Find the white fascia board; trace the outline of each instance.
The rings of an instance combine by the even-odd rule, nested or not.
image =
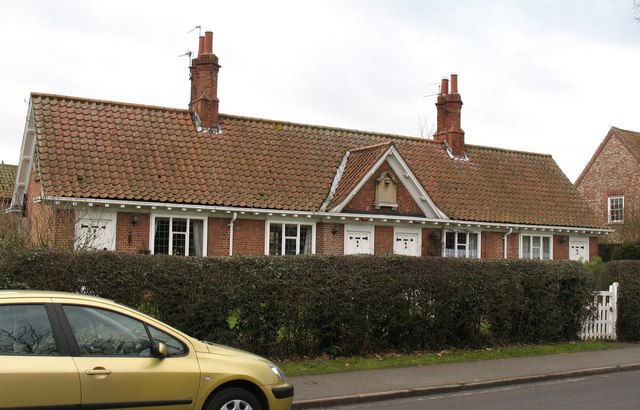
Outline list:
[[[391,146],[387,151],[366,174],[344,200],[329,212],[341,212],[363,186],[369,180],[385,161],[388,161],[391,167],[401,181],[402,185],[407,189],[413,199],[427,217],[435,219],[447,219],[446,215],[438,209],[420,184],[415,176],[394,146]]]
[[[32,107],[32,102],[30,101],[24,129],[20,153],[20,159],[18,165],[12,200],[9,208],[6,212],[17,212],[22,209],[24,198],[24,194],[29,191],[30,177],[33,167],[33,161],[35,149],[36,137],[35,125],[33,120]]]
[[[253,208],[225,207],[205,205],[147,202],[126,200],[109,200],[85,198],[59,197],[38,197],[33,200],[39,202],[68,203],[76,206],[80,205],[91,206],[106,206],[129,211],[145,209],[155,212],[170,211],[208,212],[214,215],[237,213],[241,219],[244,215],[265,216],[271,218],[286,217],[323,219],[343,223],[354,221],[365,221],[389,223],[408,223],[427,227],[453,230],[462,228],[479,229],[483,231],[507,231],[511,229],[518,232],[522,231],[543,233],[548,232],[559,234],[605,235],[616,231],[606,228],[539,225],[508,223],[469,221],[411,216],[407,216],[380,214],[360,214],[336,212],[304,211]]]

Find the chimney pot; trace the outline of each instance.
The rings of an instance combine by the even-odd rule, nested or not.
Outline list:
[[[205,38],[204,36],[200,36],[199,39],[199,44],[197,56],[199,59],[202,54],[203,54],[204,50],[205,42]]]
[[[458,78],[457,74],[451,74],[451,93],[454,94],[458,94]]]
[[[212,40],[213,34],[210,30],[205,32],[204,49],[204,53],[208,53],[211,54],[212,52]]]
[[[443,95],[447,95],[449,92],[448,87],[449,89],[449,80],[446,78],[442,78],[440,94]]]

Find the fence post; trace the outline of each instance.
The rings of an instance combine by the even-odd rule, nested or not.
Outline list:
[[[618,282],[614,282],[609,289],[612,293],[612,310],[611,314],[612,324],[612,336],[613,340],[617,340],[617,322],[618,290],[619,284]]]

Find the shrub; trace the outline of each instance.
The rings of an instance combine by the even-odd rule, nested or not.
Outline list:
[[[616,247],[611,256],[611,260],[640,260],[640,242],[626,242]]]
[[[620,340],[635,341],[640,341],[640,261],[630,260],[624,260],[622,261],[611,261],[606,264],[603,276],[602,284],[603,288],[613,282],[619,282],[617,329],[617,335]]]
[[[141,309],[196,337],[246,349],[272,357],[288,357],[323,353],[355,355],[388,351],[403,351],[562,341],[577,339],[591,299],[590,273],[582,264],[568,261],[476,260],[390,256],[317,256],[192,258],[99,252],[17,251],[0,262],[0,272],[4,272],[10,283],[23,283],[25,287],[95,294]]]

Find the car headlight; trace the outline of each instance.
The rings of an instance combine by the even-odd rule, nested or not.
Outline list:
[[[269,364],[268,366],[275,375],[284,382],[287,382],[287,379],[284,373],[279,367],[274,364]]]

